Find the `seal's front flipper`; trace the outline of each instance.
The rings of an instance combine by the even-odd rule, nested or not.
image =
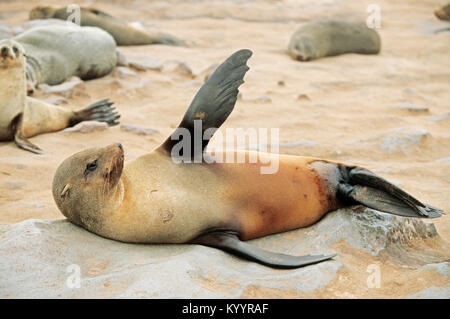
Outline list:
[[[20,114],[13,120],[12,125],[12,129],[14,132],[14,141],[19,148],[29,151],[36,154],[41,154],[42,150],[37,146],[32,143],[23,135],[22,130],[23,118],[23,114]]]
[[[190,134],[191,138],[191,154],[183,154],[183,157],[190,157],[201,156],[215,130],[220,127],[230,114],[233,109],[237,99],[238,91],[239,86],[244,82],[243,78],[245,74],[249,69],[246,63],[253,53],[249,50],[244,49],[234,53],[221,64],[203,85],[195,96],[192,102],[179,126],[175,131],[161,146],[162,148],[170,153],[174,145],[178,143],[180,133],[187,130]],[[199,148],[194,148],[194,123],[197,128],[201,123],[201,130],[196,134],[201,134],[200,139],[202,142]],[[202,138],[207,129],[213,130],[208,132],[208,137]]]
[[[344,199],[351,199],[368,207],[374,209],[384,212],[407,217],[432,218],[440,217],[443,211],[438,208],[422,203],[401,189],[379,176],[365,169],[357,167],[341,167],[341,174],[345,182],[339,185],[338,195]]]
[[[80,122],[85,121],[94,120],[102,122],[106,122],[109,126],[113,126],[119,124],[118,120],[121,116],[116,112],[114,107],[110,107],[115,103],[108,100],[109,99],[104,99],[93,104],[81,110],[74,112],[73,116],[70,120],[69,126],[72,126]]]
[[[321,262],[332,258],[337,255],[313,255],[295,256],[270,252],[259,248],[241,241],[236,234],[228,232],[222,231],[220,232],[214,232],[201,235],[191,242],[192,243],[218,248],[270,267],[277,268],[297,268]]]

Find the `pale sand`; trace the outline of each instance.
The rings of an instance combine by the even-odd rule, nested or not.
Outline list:
[[[351,54],[303,63],[294,61],[284,52],[290,36],[300,23],[317,17],[337,17],[352,21],[365,21],[367,6],[357,1],[336,2],[328,0],[299,5],[299,1],[224,2],[191,2],[178,5],[177,1],[163,2],[132,1],[96,2],[98,8],[129,21],[141,21],[148,30],[166,32],[195,43],[193,47],[177,47],[158,45],[121,48],[127,57],[135,55],[148,55],[164,63],[173,60],[185,62],[196,75],[241,48],[250,48],[254,53],[241,91],[244,98],[238,101],[234,111],[223,127],[234,128],[280,127],[280,143],[315,142],[315,146],[301,146],[279,149],[283,153],[321,157],[366,167],[391,180],[421,200],[450,212],[450,116],[440,122],[432,119],[449,111],[450,89],[449,33],[428,34],[429,30],[444,26],[432,15],[437,6],[435,1],[378,1],[382,11],[382,27],[378,30],[382,40],[381,54],[371,56]],[[75,152],[87,148],[121,141],[128,159],[144,154],[159,145],[177,125],[204,78],[202,74],[193,79],[167,69],[160,71],[137,72],[140,78],[110,76],[85,82],[87,95],[82,94],[68,98],[70,107],[77,108],[104,98],[113,100],[122,116],[121,123],[157,129],[159,133],[141,136],[121,130],[119,126],[88,134],[59,132],[35,137],[30,140],[45,151],[45,155],[35,155],[19,149],[12,143],[0,143],[0,224],[16,223],[30,218],[47,219],[63,218],[55,206],[51,192],[53,174],[61,161]],[[433,271],[420,272],[422,280],[416,280],[418,275],[402,268],[385,265],[392,282],[382,290],[370,291],[354,288],[352,293],[344,293],[348,287],[354,287],[368,275],[358,269],[358,256],[347,256],[348,264],[342,275],[345,280],[337,282],[332,290],[314,293],[311,297],[402,297],[431,286],[440,286],[449,280]],[[428,130],[429,135],[419,144],[398,152],[384,151],[375,146],[350,143],[379,135],[389,130],[404,127]],[[0,2],[0,21],[14,27],[25,22],[32,6],[30,1]],[[446,215],[433,221],[441,237],[448,242],[450,235],[450,217]],[[393,107],[406,102],[429,107],[428,113],[399,110]],[[258,291],[248,291],[248,297],[272,296],[269,292]],[[265,103],[248,100],[256,96],[268,96],[273,102]],[[32,5],[45,4],[60,5],[61,1],[33,1]],[[53,98],[38,91],[35,97],[43,99]],[[299,94],[306,94],[310,100],[297,100]],[[90,1],[79,1],[81,5],[92,5]],[[285,86],[277,85],[284,80]]]

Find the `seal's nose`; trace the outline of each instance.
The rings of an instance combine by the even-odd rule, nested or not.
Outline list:
[[[2,47],[0,51],[1,56],[3,57],[7,57],[8,55],[8,48],[6,47]]]
[[[114,143],[122,150],[123,148],[121,143],[117,142],[118,143]]]

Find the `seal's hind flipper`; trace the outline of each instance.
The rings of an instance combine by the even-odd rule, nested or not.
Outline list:
[[[12,129],[14,132],[14,141],[16,145],[20,148],[31,152],[37,154],[42,154],[43,151],[37,146],[32,143],[23,135],[22,128],[23,118],[23,114],[20,114],[13,120],[12,125]]]
[[[193,243],[221,249],[267,266],[275,268],[297,268],[317,263],[328,260],[337,255],[313,255],[295,256],[270,252],[259,248],[241,241],[236,234],[223,231],[203,234],[191,242]]]
[[[93,120],[102,122],[106,122],[109,126],[113,126],[119,124],[118,120],[121,116],[116,112],[114,107],[110,107],[115,103],[108,100],[109,99],[104,99],[93,104],[81,110],[74,112],[74,116],[70,120],[69,126],[72,126],[80,122],[85,121]]]
[[[365,169],[357,167],[347,168],[349,167],[343,167],[342,175],[347,182],[339,185],[339,194],[346,199],[351,199],[368,207],[374,209],[384,212],[407,217],[430,218],[440,217],[444,211],[432,206],[422,203],[401,189],[379,176]]]
[[[195,155],[200,155],[206,147],[212,135],[212,134],[205,140],[202,139],[203,133],[208,129],[215,129],[219,128],[231,113],[237,100],[238,90],[239,86],[244,82],[243,78],[245,74],[249,69],[246,63],[253,53],[249,50],[244,49],[236,52],[229,57],[219,66],[198,91],[185,114],[183,119],[178,127],[172,135],[163,143],[161,147],[170,153],[173,147],[178,141],[181,132],[187,129],[191,136],[191,154],[184,154],[183,156],[194,158]],[[194,121],[199,124],[201,123],[201,137],[202,141],[201,147],[194,149]]]

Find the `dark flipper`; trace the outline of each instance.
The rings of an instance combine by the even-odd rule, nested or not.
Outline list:
[[[345,199],[351,199],[368,207],[374,209],[384,212],[407,217],[432,218],[440,217],[443,212],[439,209],[429,205],[422,203],[401,189],[379,176],[365,169],[357,167],[342,167],[341,172],[345,182],[339,185],[339,195]]]
[[[241,241],[236,234],[223,231],[221,232],[214,232],[205,234],[195,239],[192,243],[217,248],[270,267],[277,268],[297,268],[321,262],[333,258],[337,254],[329,255],[313,255],[295,256],[270,252],[259,248]]]
[[[245,62],[251,57],[252,51],[243,49],[234,53],[221,64],[203,85],[195,96],[192,102],[179,126],[171,136],[163,143],[161,147],[170,153],[174,145],[178,143],[180,132],[187,129],[191,137],[191,154],[183,154],[183,157],[190,158],[201,156],[209,141],[212,136],[212,134],[197,147],[194,147],[194,121],[198,120],[197,123],[201,123],[202,130],[198,132],[202,135],[208,128],[213,130],[219,128],[231,113],[237,100],[238,90],[239,86],[244,82],[243,78],[245,74],[249,69]]]
[[[12,129],[14,132],[14,141],[18,147],[36,154],[41,154],[42,150],[37,146],[32,143],[24,136],[22,132],[23,118],[23,114],[21,114],[16,117],[12,123]]]
[[[125,25],[127,24],[126,22],[107,13],[103,11],[93,8],[84,9],[98,16],[103,18],[107,18],[112,20],[115,22]],[[84,10],[83,8],[82,10]]]
[[[74,112],[74,116],[70,120],[69,126],[72,126],[80,122],[85,121],[94,120],[102,122],[106,122],[110,126],[114,126],[120,123],[116,121],[120,118],[120,115],[116,112],[113,111],[116,109],[110,106],[114,103],[107,100],[109,99],[104,99],[93,104],[79,111]]]

